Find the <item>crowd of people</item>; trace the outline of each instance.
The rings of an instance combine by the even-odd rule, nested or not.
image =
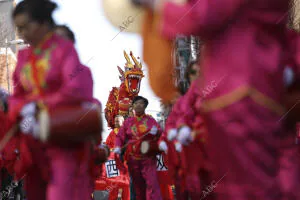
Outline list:
[[[287,26],[290,0],[189,0],[185,1],[145,0],[132,1],[146,10],[144,30],[142,34],[144,45],[144,57],[149,69],[149,80],[153,90],[165,105],[173,105],[164,127],[145,111],[149,103],[147,98],[135,94],[128,100],[130,104],[125,116],[118,114],[114,116],[115,124],[106,141],[102,141],[102,134],[101,103],[93,95],[93,79],[90,69],[81,63],[74,45],[76,41],[73,33],[66,25],[57,25],[52,16],[57,4],[47,0],[22,0],[15,6],[12,18],[21,38],[30,46],[19,51],[17,65],[13,74],[14,90],[10,96],[0,89],[0,160],[2,188],[14,190],[18,199],[37,200],[85,200],[96,199],[94,193],[100,180],[104,184],[97,189],[109,191],[109,199],[164,200],[198,200],[202,199],[225,200],[300,200],[300,171],[299,148],[295,142],[299,130],[300,110],[298,103],[299,96],[300,38],[298,33]],[[169,46],[178,34],[199,37],[202,42],[198,60],[191,61],[187,67],[186,78],[190,86],[187,91],[175,87],[173,82],[168,82],[170,88],[164,85],[173,73],[170,66],[165,68],[171,55]],[[157,169],[157,154],[163,155],[167,166],[167,175],[161,178]],[[107,163],[115,163],[117,174],[109,174]],[[128,68],[140,68],[135,60]],[[153,47],[148,41],[154,41],[162,47]],[[162,74],[169,76],[164,80],[160,79]],[[175,196],[171,190],[171,185],[175,186]],[[86,114],[86,119],[82,119],[82,113]],[[162,73],[156,73],[159,66]]]

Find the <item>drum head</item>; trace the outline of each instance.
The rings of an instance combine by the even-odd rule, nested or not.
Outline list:
[[[142,28],[144,13],[145,12],[143,8],[135,6],[131,1],[132,0],[103,0],[102,2],[104,12],[106,17],[111,24],[116,27],[122,31],[136,33],[140,33]]]
[[[40,137],[41,141],[46,142],[48,140],[50,127],[50,118],[48,112],[46,110],[42,110],[39,114],[38,116],[38,120],[40,127]]]
[[[149,142],[147,141],[143,141],[141,144],[141,153],[144,154],[148,153],[150,146]]]

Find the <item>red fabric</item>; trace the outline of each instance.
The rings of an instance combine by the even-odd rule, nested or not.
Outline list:
[[[125,184],[120,182],[111,181],[110,179],[106,178],[102,178],[98,180],[96,180],[95,185],[95,190],[103,191],[105,190],[109,192],[109,200],[116,200],[117,198],[118,192],[121,187],[122,191],[122,200],[129,200],[130,198],[129,184]]]
[[[116,134],[117,136],[118,130],[116,127],[115,129],[111,131],[106,140],[105,143],[110,149],[114,148],[115,144]]]
[[[162,199],[165,200],[173,200],[174,198],[171,187],[172,186],[160,183],[160,188],[162,196]]]
[[[124,166],[124,165],[114,153],[111,153],[110,157],[107,159],[112,159],[116,160],[117,164],[117,168],[118,168],[120,172],[120,176],[108,178],[106,175],[106,170],[104,164],[102,167],[102,174],[95,182],[95,190],[104,190],[109,191],[109,200],[113,200],[117,199],[118,192],[121,187],[122,191],[122,199],[127,200],[131,199],[130,198],[129,187],[129,177],[127,171],[127,167]],[[122,168],[121,170],[119,165],[121,164]]]
[[[25,178],[24,184],[24,188],[26,192],[26,199],[31,200],[46,200],[47,186],[47,182],[46,182],[40,178],[40,174],[36,173],[37,168],[36,167],[29,170]]]
[[[169,173],[168,174],[168,170],[164,171],[157,171],[157,173],[158,179],[160,184],[167,185],[173,185],[174,183],[174,182],[171,177]],[[169,168],[167,156],[167,154],[163,153],[162,154],[164,163],[167,169]]]
[[[198,144],[197,143],[193,143],[187,146],[183,146],[183,149],[180,155],[180,156],[182,160],[182,169],[183,169],[186,176],[185,178],[187,190],[192,194],[197,195],[197,198],[200,199],[202,194],[200,178],[200,172],[204,159]]]
[[[101,170],[102,176],[98,178],[95,182],[95,190],[104,190],[109,191],[109,200],[113,200],[117,199],[118,195],[119,189],[122,189],[122,199],[127,200],[131,199],[130,198],[129,183],[129,178],[126,165],[122,163],[118,155],[111,152],[110,156],[109,156],[108,160],[112,160],[112,159],[116,161],[117,168],[119,169],[120,175],[120,176],[108,178],[106,174],[106,170],[104,165],[102,165],[102,169]],[[106,145],[108,145],[110,149],[115,147],[115,142],[116,134],[118,131],[118,129],[113,129],[110,133],[105,142]]]
[[[171,180],[171,176],[169,175],[168,171],[157,171],[158,182],[159,182],[162,198],[164,200],[172,200],[174,199],[171,188],[171,184],[172,186],[174,182]],[[165,163],[167,167],[168,169],[168,165]],[[166,155],[164,155],[162,156],[166,157]],[[166,160],[165,158],[164,161]]]
[[[126,183],[118,182],[108,179],[107,184],[107,189],[105,190],[109,190],[109,200],[116,200],[118,196],[119,190],[120,189],[122,189],[122,200],[129,200],[130,198],[130,194],[129,183]]]
[[[20,136],[22,138],[20,139],[19,140],[20,158],[19,160],[18,158],[14,164],[14,171],[16,174],[16,180],[18,180],[24,176],[28,171],[31,167],[33,163],[32,159],[32,155],[29,148],[26,143],[26,139],[25,138]]]
[[[5,167],[11,175],[12,174],[14,173],[14,164],[17,159],[17,155],[15,151],[16,149],[20,149],[18,147],[18,140],[15,136],[10,139],[1,152],[1,167]],[[3,113],[0,113],[0,136],[1,140],[2,140],[6,133],[11,129],[14,124],[10,119],[9,121],[9,117]]]
[[[168,165],[168,171],[170,178],[172,182],[175,182],[175,178],[178,170],[179,170],[180,166],[180,158],[179,154],[176,150],[173,142],[168,142],[168,152],[166,158]]]

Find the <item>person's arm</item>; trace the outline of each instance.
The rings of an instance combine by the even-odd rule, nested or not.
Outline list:
[[[219,30],[220,28],[225,27],[233,20],[235,15],[239,12],[242,12],[242,6],[244,6],[247,0],[199,0],[195,1],[191,1],[184,5],[180,5],[170,2],[166,2],[163,6],[162,15],[163,13],[163,27],[162,31],[164,35],[171,39],[175,38],[177,34],[192,35],[196,35],[204,37],[208,36],[212,33]]]

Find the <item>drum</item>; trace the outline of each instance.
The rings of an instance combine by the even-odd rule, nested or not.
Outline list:
[[[143,8],[135,5],[130,1],[132,0],[103,0],[102,3],[103,10],[105,15],[108,20],[113,26],[118,28],[121,31],[129,32],[134,33],[140,33],[142,28],[144,14],[145,12]]]
[[[41,141],[53,143],[61,145],[67,145],[79,143],[90,140],[98,138],[101,136],[102,129],[101,106],[93,103],[86,102],[79,105],[61,106],[49,111],[47,110],[41,110],[38,116],[38,121],[40,125],[40,137]]]
[[[159,154],[163,152],[159,150],[158,143],[157,141],[143,141],[141,144],[141,153],[148,156],[157,156],[155,155]]]

